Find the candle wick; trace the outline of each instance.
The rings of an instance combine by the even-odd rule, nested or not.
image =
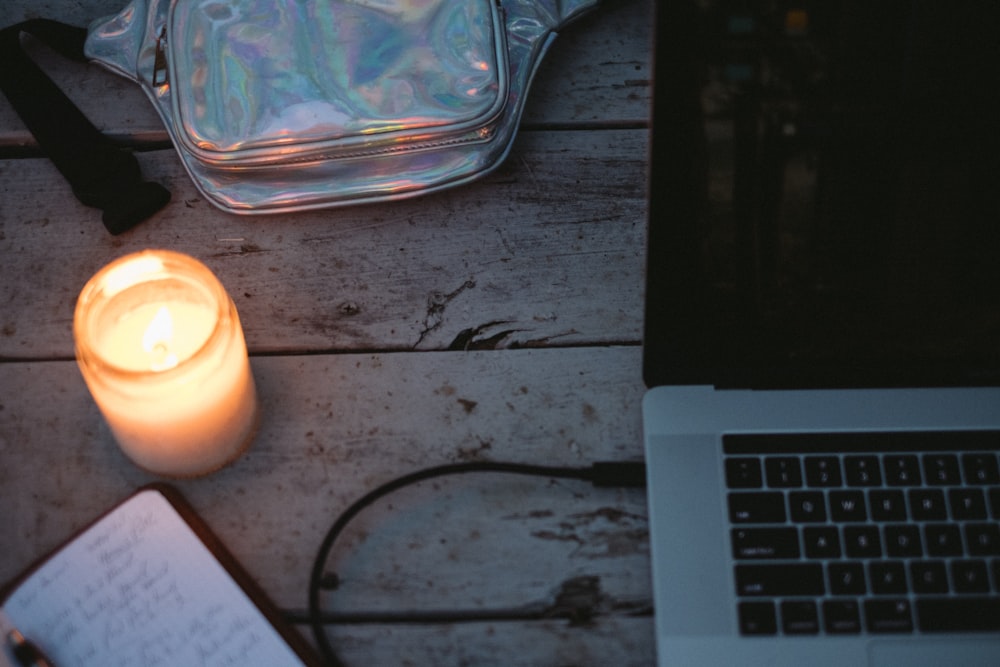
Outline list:
[[[165,341],[157,341],[154,345],[151,351],[154,357],[151,366],[154,371],[160,371],[167,370],[174,367],[178,364],[178,360],[175,354],[171,353],[168,348]]]

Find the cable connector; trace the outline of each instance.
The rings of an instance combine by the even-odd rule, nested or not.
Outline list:
[[[642,488],[646,486],[646,465],[640,461],[599,461],[592,464],[589,478],[593,485],[599,487],[625,487]]]

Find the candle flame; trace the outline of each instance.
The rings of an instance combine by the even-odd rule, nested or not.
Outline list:
[[[173,337],[173,321],[169,310],[166,306],[162,306],[152,320],[144,333],[142,343],[143,349],[152,356],[152,369],[157,372],[175,367],[179,359],[169,350],[169,345]]]

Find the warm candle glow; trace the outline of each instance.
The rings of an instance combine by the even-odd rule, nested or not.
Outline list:
[[[177,356],[169,349],[173,335],[173,322],[169,309],[165,306],[161,306],[156,315],[150,323],[143,336],[142,343],[143,349],[152,356],[151,366],[152,370],[159,371],[175,367],[178,362]]]
[[[151,471],[170,476],[195,476],[216,470],[237,457],[248,444],[256,425],[256,394],[239,319],[231,300],[208,268],[187,256],[167,251],[145,251],[113,262],[94,276],[81,293],[74,322],[78,362],[92,394],[120,446],[137,464]]]

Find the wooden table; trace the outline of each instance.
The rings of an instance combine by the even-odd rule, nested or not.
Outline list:
[[[502,168],[473,185],[408,201],[277,217],[239,217],[219,212],[204,201],[187,178],[141,91],[98,68],[74,65],[36,48],[54,77],[102,130],[137,145],[144,174],[174,192],[167,209],[118,238],[107,234],[96,210],[81,206],[0,96],[0,569],[4,582],[152,476],[137,469],[119,451],[83,383],[74,359],[71,324],[75,300],[86,279],[115,257],[150,246],[174,249],[198,257],[220,276],[241,313],[262,404],[262,426],[248,454],[217,475],[176,484],[247,569],[304,632],[309,567],[329,525],[346,506],[376,485],[423,467],[456,461],[493,460],[583,467],[597,460],[641,460],[641,337],[652,0],[615,0],[581,19],[560,37],[538,75],[515,147]],[[525,609],[519,615],[452,622],[331,624],[328,635],[348,665],[645,665],[654,657],[645,495],[641,490],[596,489],[585,483],[494,473],[440,479],[398,492],[357,517],[326,566],[342,583],[323,603],[331,613]],[[42,15],[78,24],[118,10],[125,0],[86,0],[70,3],[6,0],[0,7],[0,25]]]

